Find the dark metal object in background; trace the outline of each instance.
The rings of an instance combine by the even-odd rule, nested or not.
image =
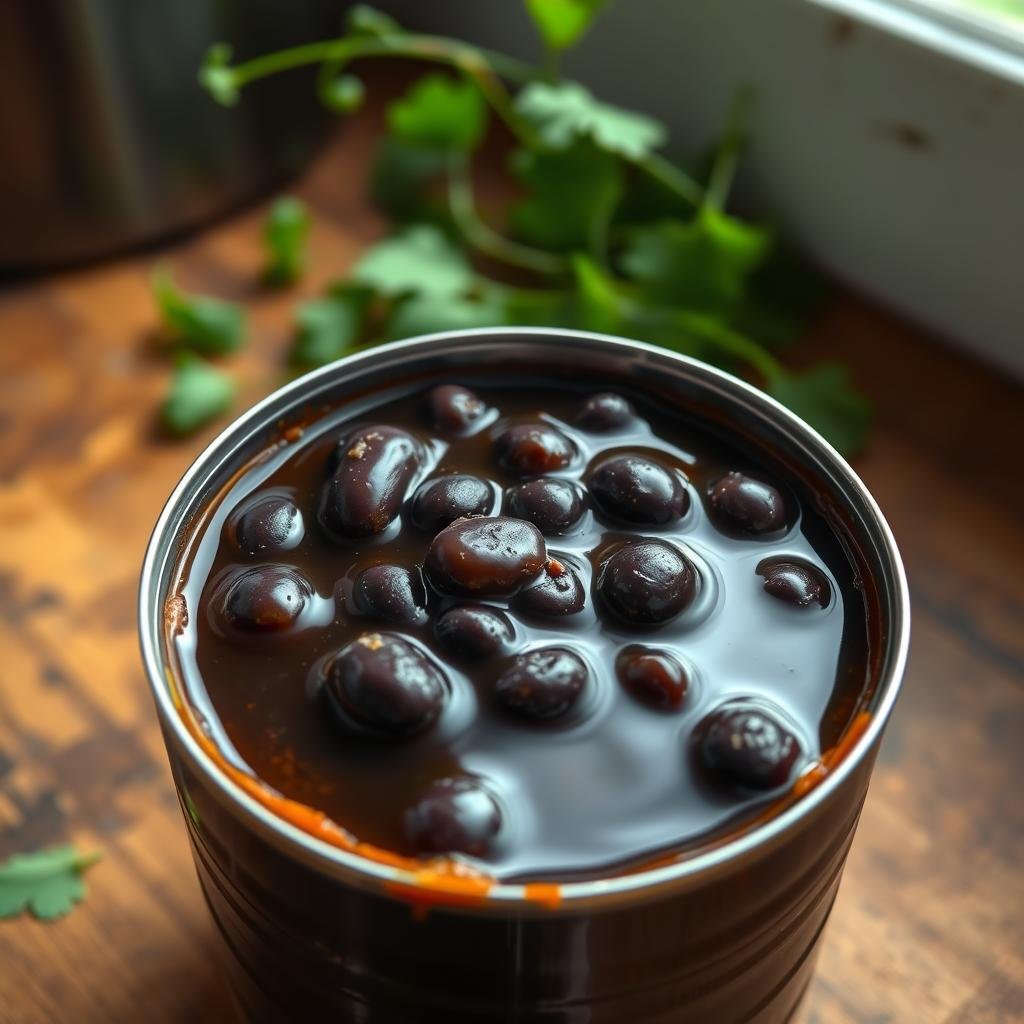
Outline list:
[[[199,86],[196,74],[207,48],[216,41],[231,41],[238,59],[337,33],[344,4],[329,0],[8,0],[0,6],[0,271],[25,270],[91,258],[193,226],[227,210],[302,166],[328,121],[312,93],[310,75],[294,74],[255,84],[232,111],[218,106]]]

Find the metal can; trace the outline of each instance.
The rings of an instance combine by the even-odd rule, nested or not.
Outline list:
[[[541,1024],[741,1024],[778,1024],[789,1019],[805,990],[864,800],[874,759],[902,680],[909,639],[909,602],[904,571],[889,528],[866,488],[833,448],[797,417],[755,388],[703,363],[638,342],[570,331],[511,328],[438,334],[356,354],[291,383],[248,411],[212,442],[181,480],[158,520],[143,566],[139,607],[142,650],[204,894],[227,947],[227,974],[246,1020],[271,1022],[325,1019],[352,1024],[513,1021]],[[174,592],[183,541],[225,482],[269,444],[282,426],[405,379],[460,375],[496,367],[541,371],[553,380],[591,377],[649,392],[768,448],[812,485],[855,554],[878,619],[872,645],[870,718],[824,781],[763,824],[702,853],[603,880],[564,883],[555,906],[529,899],[523,885],[496,884],[484,899],[465,903],[439,896],[434,905],[408,895],[420,885],[414,875],[325,844],[268,811],[220,770],[184,724],[179,708],[165,604]]]

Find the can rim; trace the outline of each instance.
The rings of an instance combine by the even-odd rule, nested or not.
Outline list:
[[[205,447],[182,476],[161,511],[148,544],[140,578],[138,611],[141,654],[168,746],[172,739],[194,768],[264,836],[311,865],[357,884],[425,888],[414,872],[377,862],[330,844],[284,820],[246,792],[215,764],[190,732],[172,697],[166,675],[170,668],[161,651],[164,598],[169,575],[176,564],[171,542],[178,537],[185,512],[223,453],[268,421],[267,414],[283,405],[299,406],[304,395],[346,372],[404,352],[410,355],[453,342],[561,340],[685,367],[690,379],[751,406],[841,477],[846,499],[853,495],[866,524],[872,528],[880,559],[889,575],[886,595],[892,630],[887,637],[887,652],[875,690],[876,703],[866,727],[827,778],[771,819],[722,844],[676,862],[600,879],[558,883],[561,907],[636,894],[669,883],[685,883],[710,874],[780,839],[838,790],[878,742],[900,691],[909,649],[910,602],[906,576],[892,532],[870,492],[842,456],[821,435],[775,399],[737,377],[695,359],[642,342],[609,335],[553,328],[511,327],[438,332],[355,353],[294,380],[264,398],[232,422]],[[496,882],[482,898],[483,904],[521,904],[528,901],[525,885]]]

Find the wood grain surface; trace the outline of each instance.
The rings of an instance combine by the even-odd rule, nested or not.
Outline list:
[[[0,1023],[5,1024],[123,1024],[203,1024],[230,1020],[213,930],[200,897],[137,649],[134,606],[138,572],[151,524],[178,477],[215,429],[181,443],[161,439],[152,419],[168,373],[156,346],[148,279],[153,253],[6,288],[0,294],[0,856],[70,839],[104,851],[104,861],[89,873],[89,898],[69,918],[51,925],[24,918],[0,923]],[[878,498],[904,551],[914,596],[914,638],[905,691],[888,731],[817,972],[799,1024],[1003,1024],[1024,1019],[1024,652],[1024,391],[862,301],[840,296],[815,326],[808,349],[846,360],[877,406],[876,430],[856,466]],[[259,289],[261,207],[163,251],[186,286],[246,302],[252,313],[251,345],[233,364],[245,381],[240,407],[280,383],[294,293],[281,295]],[[296,188],[316,209],[311,274],[296,291],[311,294],[346,266],[383,225],[367,206],[362,185],[374,127],[364,119],[323,155]]]

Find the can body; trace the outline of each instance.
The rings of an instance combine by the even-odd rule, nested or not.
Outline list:
[[[260,1023],[325,1019],[346,1024],[513,1021],[541,1024],[620,1024],[627,1021],[673,1024],[780,1024],[789,1018],[809,979],[821,935],[835,896],[868,781],[869,761],[849,779],[838,798],[821,806],[781,843],[697,886],[674,892],[671,886],[615,905],[565,910],[432,908],[422,914],[403,900],[343,885],[298,862],[247,828],[183,761],[172,756],[175,780],[193,812],[186,816],[202,890],[229,950],[226,963],[234,992],[247,1020]]]
[[[789,1019],[805,990],[857,823],[885,722],[899,687],[907,646],[906,588],[898,555],[877,508],[844,462],[806,426],[740,382],[700,364],[632,342],[567,333],[507,330],[435,336],[346,360],[283,389],[226,431],[187,473],[160,520],[144,568],[140,605],[142,644],[203,891],[227,947],[227,970],[244,1017],[255,1022],[325,1019],[345,1024],[512,1021],[540,1024],[708,1024],[779,1024]],[[363,395],[405,377],[435,372],[452,376],[489,363],[542,367],[553,378],[598,372],[668,396],[778,448],[814,478],[840,514],[878,595],[879,643],[872,669],[876,680],[871,723],[834,773],[809,794],[757,829],[690,860],[599,882],[567,884],[556,907],[517,897],[513,887],[501,886],[480,903],[410,903],[399,870],[374,867],[298,833],[232,786],[191,738],[167,693],[171,662],[161,619],[185,531],[225,478],[263,448],[273,430],[315,408]]]

